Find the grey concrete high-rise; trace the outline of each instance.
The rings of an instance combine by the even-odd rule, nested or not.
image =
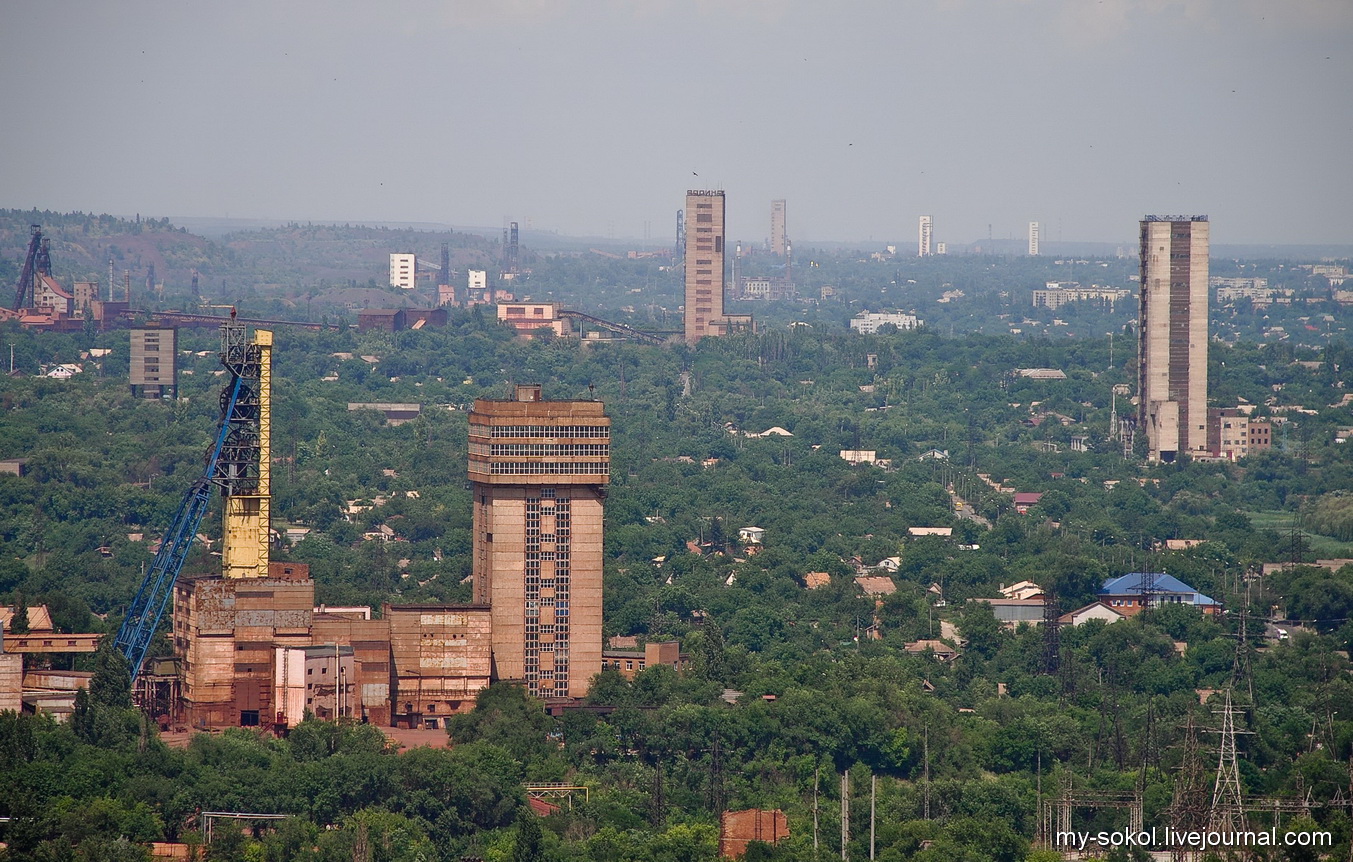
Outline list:
[[[770,250],[773,255],[783,258],[788,252],[786,216],[786,201],[782,199],[772,200]]]
[[[1209,224],[1206,216],[1148,216],[1140,222],[1140,284],[1138,426],[1147,436],[1150,461],[1171,462],[1183,455],[1207,453],[1207,403]]]

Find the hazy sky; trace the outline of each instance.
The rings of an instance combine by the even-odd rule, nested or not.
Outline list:
[[[0,206],[131,214],[501,225],[506,217],[533,228],[670,241],[686,188],[726,188],[730,238],[759,243],[768,235],[770,199],[785,197],[794,241],[869,239],[915,244],[917,215],[934,214],[936,239],[957,243],[1023,235],[1030,219],[1042,222],[1044,239],[1135,242],[1136,220],[1146,213],[1208,213],[1215,243],[1353,243],[1353,0],[626,0],[443,0],[439,2],[161,2],[5,2],[0,26]]]

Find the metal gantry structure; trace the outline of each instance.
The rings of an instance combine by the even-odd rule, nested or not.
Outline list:
[[[266,573],[268,550],[268,442],[270,423],[271,332],[259,329],[252,340],[233,316],[222,328],[221,362],[232,376],[222,392],[220,419],[202,474],[190,486],[126,614],[113,645],[127,660],[133,683],[139,677],[149,649],[210,502],[213,489],[218,487],[225,498],[226,519],[225,566]]]
[[[12,309],[18,311],[36,302],[37,282],[40,275],[50,274],[51,264],[47,241],[42,234],[40,225],[30,225],[30,240],[16,288]]]
[[[196,479],[185,496],[124,618],[113,647],[127,659],[132,681],[136,680],[140,673],[153,636],[159,625],[176,581],[197,534],[197,530],[210,502],[213,479],[229,427],[224,417],[233,411],[240,391],[240,382],[237,378],[225,394],[227,403],[203,475]]]

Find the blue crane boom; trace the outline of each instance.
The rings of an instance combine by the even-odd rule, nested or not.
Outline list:
[[[133,683],[139,676],[153,637],[171,597],[175,584],[209,503],[219,460],[230,427],[229,418],[233,415],[242,387],[242,380],[237,375],[223,403],[222,418],[202,476],[195,480],[183,500],[126,614],[113,645],[127,659]]]

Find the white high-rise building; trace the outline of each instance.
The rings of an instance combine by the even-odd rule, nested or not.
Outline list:
[[[1036,221],[1030,221],[1028,229],[1028,254],[1031,256],[1039,256],[1039,223]]]
[[[390,253],[390,269],[389,282],[390,286],[413,290],[416,286],[416,255],[411,252]]]
[[[932,233],[933,231],[932,216],[928,215],[922,215],[919,219],[918,256],[924,257],[932,254]]]
[[[467,303],[471,304],[480,303],[489,303],[492,299],[488,287],[487,270],[467,270]]]

